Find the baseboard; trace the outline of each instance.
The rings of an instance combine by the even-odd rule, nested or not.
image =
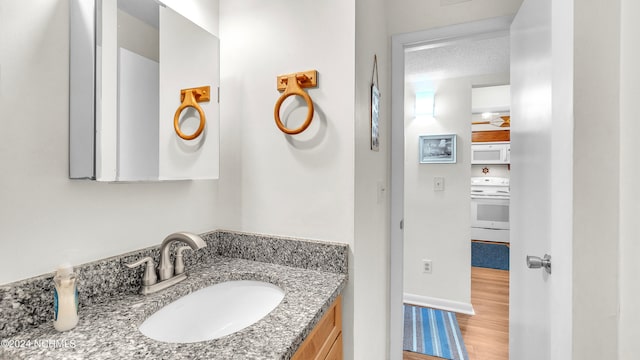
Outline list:
[[[437,298],[406,293],[403,293],[403,302],[409,304],[425,307],[434,308],[442,310],[471,315],[476,315],[472,305],[472,304]]]

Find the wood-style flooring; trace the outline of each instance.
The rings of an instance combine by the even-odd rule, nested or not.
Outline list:
[[[509,302],[509,271],[472,267],[471,273],[472,277],[471,300],[476,314],[472,316],[457,314],[457,317],[466,348],[469,355],[469,360],[508,360]],[[408,352],[404,352],[403,360],[442,360],[441,358]]]

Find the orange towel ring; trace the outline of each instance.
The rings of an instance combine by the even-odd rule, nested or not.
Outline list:
[[[308,128],[312,121],[314,113],[314,104],[309,94],[301,88],[306,87],[313,87],[317,86],[317,72],[315,70],[297,74],[291,74],[278,77],[279,91],[285,83],[286,87],[281,97],[277,101],[274,110],[274,117],[277,127],[286,134],[291,135],[299,134]],[[280,118],[280,108],[285,99],[293,95],[301,96],[306,102],[308,109],[306,118],[304,122],[300,127],[293,129],[287,128],[282,122]]]
[[[179,137],[185,140],[192,140],[200,136],[204,129],[206,122],[206,117],[203,110],[198,104],[198,102],[209,101],[210,97],[210,86],[204,86],[199,88],[183,89],[181,91],[181,104],[176,111],[174,118],[174,129]],[[193,107],[199,114],[200,122],[197,130],[193,134],[189,135],[183,133],[180,127],[179,118],[182,111],[188,107]]]

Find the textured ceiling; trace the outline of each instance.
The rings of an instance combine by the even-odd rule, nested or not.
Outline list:
[[[414,83],[429,82],[435,80],[475,75],[509,72],[509,37],[506,35],[493,38],[462,41],[445,46],[435,47],[417,50],[408,49],[405,55],[405,78],[407,82]]]

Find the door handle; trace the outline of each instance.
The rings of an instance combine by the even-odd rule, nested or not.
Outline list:
[[[533,269],[544,268],[547,273],[551,274],[551,256],[547,254],[545,254],[543,258],[528,255],[526,258],[527,267]]]

